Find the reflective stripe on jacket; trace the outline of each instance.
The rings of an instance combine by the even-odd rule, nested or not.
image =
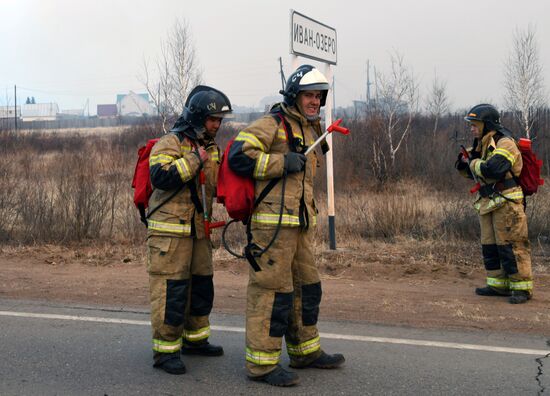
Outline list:
[[[237,173],[252,177],[256,180],[255,187],[256,199],[268,184],[270,179],[282,177],[284,169],[285,156],[290,150],[283,124],[278,118],[269,114],[252,123],[239,133],[235,139],[228,157],[230,167]],[[308,155],[304,171],[287,175],[285,190],[282,226],[287,227],[306,227],[315,225],[317,212],[313,195],[313,181],[318,164],[317,155],[314,151]],[[256,227],[271,228],[277,226],[281,209],[282,182],[278,182],[256,209],[252,217],[252,222]],[[320,122],[310,122],[293,107],[287,107],[281,103],[280,108],[291,129],[295,139],[299,139],[304,147],[312,144],[321,132]]]
[[[174,196],[153,212],[149,218],[148,236],[156,235],[161,236],[184,237],[195,236],[199,238],[204,238],[204,227],[202,214],[196,213],[196,209],[192,199],[190,183],[194,184],[199,200],[202,204],[202,192],[197,178],[200,168],[200,159],[195,151],[198,142],[192,142],[187,138],[181,139],[179,134],[170,133],[161,138],[152,149],[149,161],[151,180],[153,192],[149,200],[149,211],[154,209],[169,198],[175,191],[179,190]],[[212,140],[206,145],[209,158],[202,166],[206,177],[206,196],[210,214],[217,178],[217,173],[219,165],[219,149]]]

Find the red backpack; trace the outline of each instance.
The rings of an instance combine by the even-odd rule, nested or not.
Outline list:
[[[523,160],[523,166],[518,181],[523,191],[524,195],[528,196],[538,192],[538,187],[544,184],[544,180],[540,178],[543,161],[538,159],[531,148],[531,139],[520,138],[518,144],[519,149]]]
[[[217,190],[217,202],[224,205],[228,214],[232,219],[241,221],[246,224],[254,209],[267,195],[273,188],[281,178],[272,179],[255,200],[255,182],[254,178],[238,175],[229,167],[228,158],[230,150],[235,138],[233,138],[228,143],[222,157],[218,175]],[[274,112],[270,115],[282,125],[285,132],[287,142],[294,142],[294,136],[288,123],[280,112]]]
[[[255,200],[255,182],[253,178],[238,175],[231,169],[227,158],[234,140],[233,137],[229,142],[222,156],[218,177],[217,192],[217,202],[224,205],[230,218],[246,222],[252,212]]]
[[[147,226],[146,214],[145,210],[147,209],[150,197],[153,191],[150,179],[149,166],[149,158],[152,148],[159,139],[159,137],[148,141],[145,146],[140,147],[138,150],[138,159],[135,168],[132,184],[132,188],[134,188],[134,203],[140,213],[141,221]]]

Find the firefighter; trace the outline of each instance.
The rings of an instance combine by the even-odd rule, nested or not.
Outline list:
[[[210,240],[206,238],[202,216],[203,209],[199,195],[198,175],[201,170],[205,172],[208,209],[210,214],[219,163],[219,151],[214,138],[223,118],[230,116],[232,109],[229,99],[222,92],[207,86],[198,86],[189,95],[183,112],[169,133],[161,138],[152,149],[149,162],[153,192],[149,200],[147,245],[148,250],[147,261],[150,278],[151,317],[154,359],[154,366],[172,374],[184,374],[186,369],[179,354],[195,354],[209,356],[223,356],[223,348],[209,343],[210,330],[209,315],[211,311],[214,297],[213,281],[212,248]]]
[[[487,273],[486,286],[474,289],[477,295],[486,296],[508,296],[511,304],[526,303],[532,296],[533,286],[530,251],[524,202],[525,197],[518,181],[523,165],[521,154],[510,131],[501,125],[499,113],[496,108],[488,104],[481,104],[472,108],[464,119],[468,122],[474,141],[473,147],[469,152],[469,162],[461,153],[455,167],[464,175],[475,179],[481,185],[474,207],[479,214],[481,231],[481,242],[484,265]]]
[[[329,355],[322,350],[317,325],[321,295],[321,282],[312,251],[312,244],[317,212],[313,194],[313,181],[317,166],[317,155],[314,151],[306,156],[302,153],[321,133],[319,111],[325,105],[329,84],[323,74],[310,65],[302,65],[290,76],[284,90],[280,92],[284,97],[284,101],[272,107],[271,112],[248,126],[238,134],[229,152],[229,166],[237,173],[255,179],[255,193],[257,198],[273,179],[280,178],[252,213],[250,226],[251,234],[256,251],[247,256],[254,268],[250,269],[247,293],[246,326],[246,370],[249,378],[277,386],[293,386],[300,380],[295,372],[286,370],[279,365],[283,335],[292,368],[318,368],[331,369],[341,366],[345,359],[341,354]]]

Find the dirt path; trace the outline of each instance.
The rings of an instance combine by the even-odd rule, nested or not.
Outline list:
[[[536,290],[535,298],[527,304],[516,306],[509,304],[505,298],[485,298],[474,296],[473,289],[485,282],[481,265],[468,265],[476,261],[477,251],[470,253],[471,257],[455,259],[465,246],[444,249],[429,243],[423,245],[416,242],[391,244],[375,243],[334,253],[318,251],[317,255],[323,282],[322,318],[367,321],[371,323],[402,325],[417,327],[464,329],[481,329],[550,335],[550,259],[542,254],[533,256]],[[84,303],[120,307],[148,307],[148,280],[145,269],[143,248],[113,246],[68,248],[53,246],[28,248],[0,248],[0,297]],[[216,290],[215,311],[229,313],[244,313],[248,267],[245,262],[233,260],[219,251],[216,255],[215,286]]]

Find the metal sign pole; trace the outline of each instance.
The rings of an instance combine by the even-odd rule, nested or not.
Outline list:
[[[330,150],[325,155],[326,160],[327,182],[327,192],[328,214],[329,238],[329,246],[331,250],[336,250],[335,212],[334,197],[333,163],[333,155],[332,134],[329,134],[326,140]],[[327,94],[325,109],[325,126],[327,127],[332,124],[332,116],[333,100],[330,90]],[[325,66],[325,74],[328,81],[332,81],[332,66],[328,62]]]
[[[291,9],[290,12],[290,49],[292,70],[298,69],[298,56],[302,56],[325,63],[325,76],[329,82],[333,81],[333,75],[332,64],[337,65],[337,39],[336,30],[305,15],[299,13]],[[329,134],[326,139],[329,149],[326,155],[327,181],[328,207],[329,241],[331,250],[336,250],[335,215],[333,173],[332,134]],[[324,108],[325,114],[325,125],[327,128],[332,125],[333,97],[329,90]]]

